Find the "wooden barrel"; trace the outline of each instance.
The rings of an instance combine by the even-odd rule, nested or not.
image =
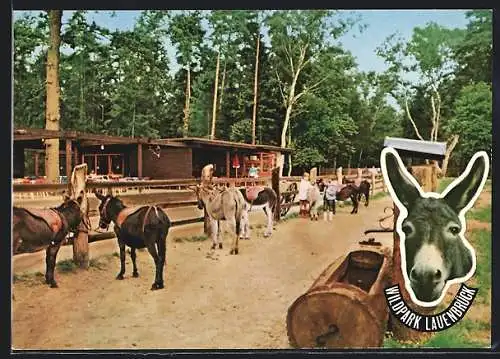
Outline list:
[[[287,319],[287,330],[290,343],[293,347],[300,348],[369,348],[382,346],[389,313],[383,291],[388,281],[390,264],[388,257],[382,251],[370,248],[351,251],[345,256],[340,257],[327,268],[322,273],[306,293],[299,297],[289,308]]]

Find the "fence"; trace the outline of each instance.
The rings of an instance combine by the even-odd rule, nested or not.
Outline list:
[[[192,178],[186,179],[152,180],[145,181],[123,182],[108,181],[104,182],[87,182],[87,192],[98,191],[119,194],[126,199],[126,204],[131,206],[140,205],[154,204],[164,208],[186,207],[195,206],[197,202],[193,191],[188,188],[199,183],[199,179]],[[15,205],[29,207],[25,200],[35,200],[39,206],[43,202],[45,207],[49,207],[49,198],[56,206],[60,201],[59,196],[68,189],[68,184],[13,184],[14,199],[19,203]],[[258,185],[271,186],[272,177],[263,177],[261,178],[214,178],[214,183],[224,186],[244,187],[250,185]],[[371,184],[371,194],[386,190],[382,175],[363,175],[363,179],[369,180]],[[280,178],[280,197],[296,193],[288,190],[289,184],[300,181],[302,177],[294,176]],[[89,243],[114,237],[114,231],[102,233],[94,232],[89,232]],[[172,222],[172,226],[177,226],[200,222],[204,222],[204,216],[192,218],[183,218]],[[89,217],[97,217],[99,201],[92,195],[89,199]],[[299,203],[294,201],[283,206],[295,206]],[[348,179],[356,179],[357,175],[343,176]],[[317,178],[327,179],[332,176],[317,176]]]

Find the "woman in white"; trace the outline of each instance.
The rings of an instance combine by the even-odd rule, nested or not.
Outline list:
[[[308,215],[308,204],[307,195],[308,191],[311,186],[311,184],[309,180],[309,175],[306,171],[303,175],[303,176],[299,185],[298,194],[298,199],[300,203],[300,210],[299,215],[302,217],[307,217]]]

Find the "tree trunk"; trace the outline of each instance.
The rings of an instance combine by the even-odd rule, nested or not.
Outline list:
[[[226,75],[226,60],[224,60],[223,74],[222,75],[220,92],[219,101],[219,111],[221,111],[222,107],[222,101],[224,92]]]
[[[292,111],[292,105],[290,104],[291,105],[287,106],[285,117],[284,126],[282,131],[281,142],[281,146],[282,148],[286,148],[286,136],[289,125],[291,113]],[[284,158],[285,154],[284,153],[280,153],[280,155],[278,159],[278,165],[280,168],[280,177],[282,177],[283,173]]]
[[[187,71],[186,92],[186,99],[184,111],[183,135],[183,137],[187,137],[188,136],[189,126],[190,106],[191,90],[190,70],[190,66],[188,66]]]
[[[252,144],[255,145],[256,139],[256,122],[257,102],[258,80],[259,55],[260,45],[260,32],[257,36],[256,56],[255,65],[254,86],[254,101],[253,105],[252,126]]]
[[[458,143],[459,137],[459,135],[453,135],[449,144],[447,147],[443,161],[440,175],[442,176],[440,177],[445,177],[446,175],[450,157],[452,152]]]
[[[59,131],[60,127],[60,94],[59,75],[60,37],[62,10],[48,10],[50,26],[50,43],[47,55],[46,78],[46,122],[45,129]],[[45,162],[45,173],[49,183],[56,183],[59,179],[59,139],[47,139],[45,142],[46,161]]]
[[[73,261],[81,268],[87,269],[89,266],[89,255],[88,232],[90,228],[90,222],[88,214],[89,210],[89,205],[86,193],[87,164],[83,163],[74,167],[71,177],[68,181],[71,189],[70,193],[72,198],[76,199],[83,190],[83,200],[80,207],[84,217],[78,227],[77,235],[73,242]]]
[[[217,106],[218,80],[219,73],[220,57],[220,53],[219,51],[217,56],[216,71],[215,78],[214,95],[213,106],[212,121],[211,125],[210,138],[213,139],[215,138],[215,128],[216,118]]]

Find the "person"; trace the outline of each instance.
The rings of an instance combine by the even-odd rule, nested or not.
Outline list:
[[[302,217],[307,217],[308,215],[308,202],[307,197],[308,191],[311,186],[311,184],[309,180],[309,173],[305,172],[300,182],[298,192],[298,199],[300,203],[300,210],[299,215]]]
[[[253,178],[257,178],[258,176],[258,168],[257,168],[252,164],[249,170],[249,177]]]
[[[330,179],[325,188],[323,201],[324,203],[323,214],[323,218],[325,222],[327,220],[331,221],[336,212],[336,194],[340,189],[338,184],[336,180]]]

